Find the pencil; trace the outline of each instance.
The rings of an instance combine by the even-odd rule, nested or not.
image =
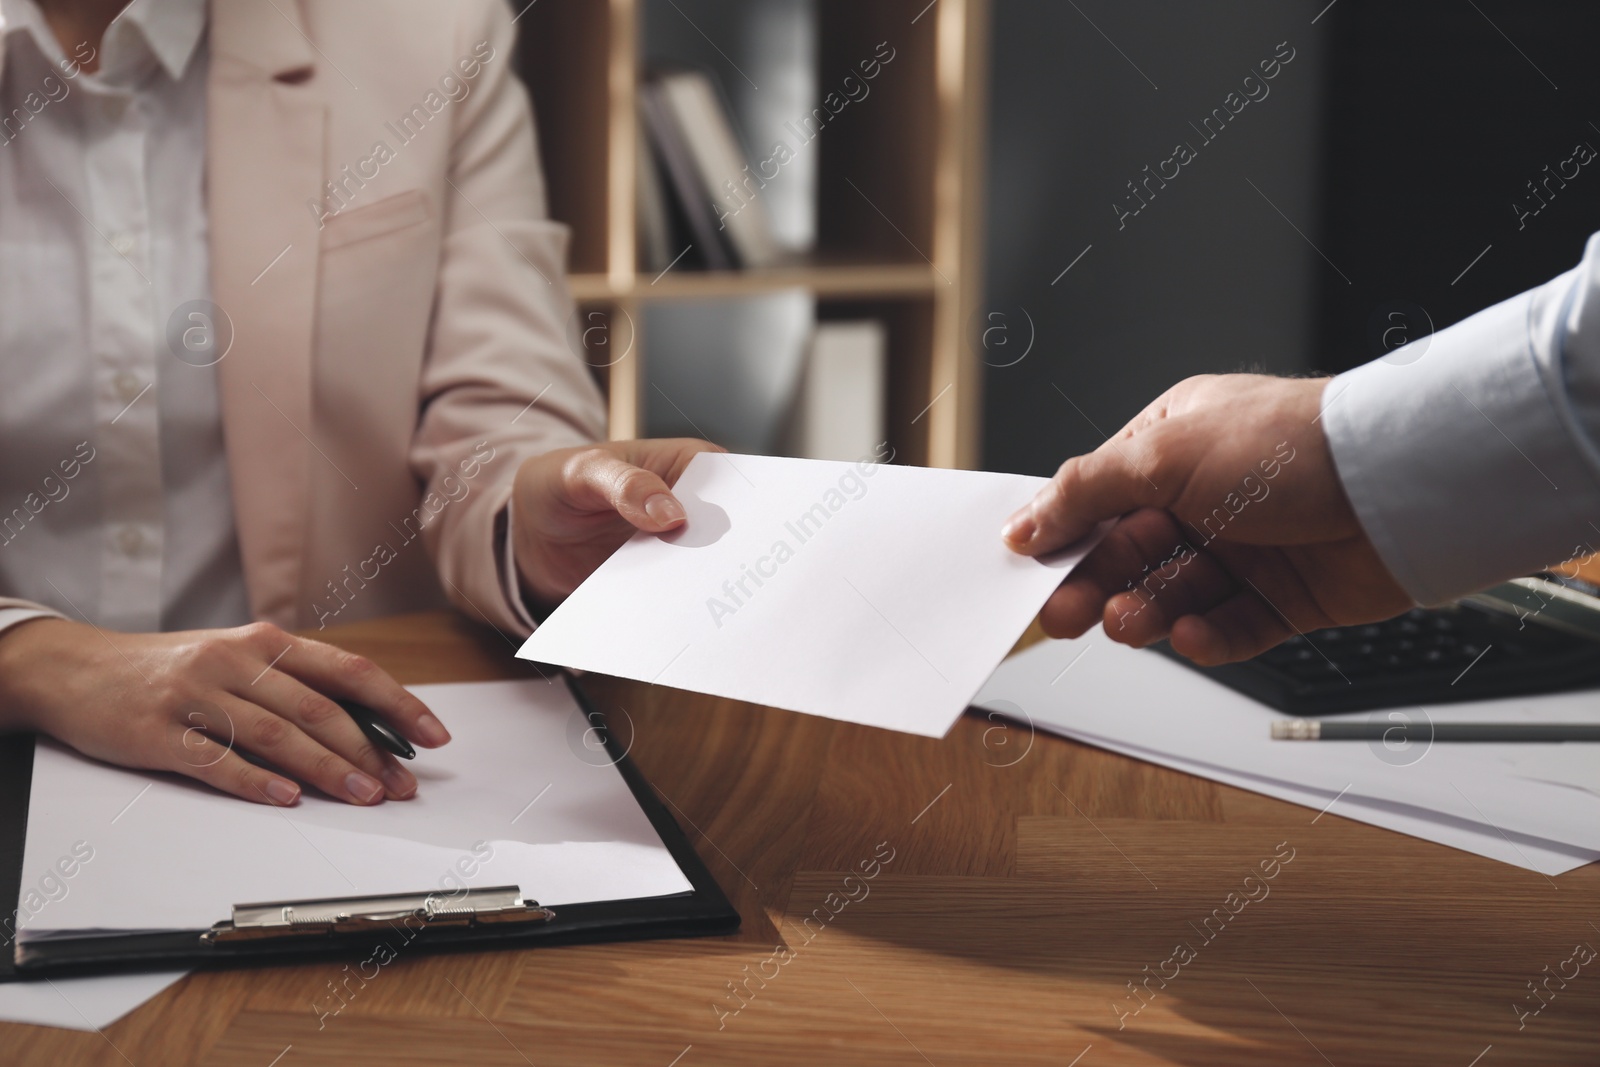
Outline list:
[[[1295,720],[1272,722],[1271,737],[1276,740],[1361,740],[1397,743],[1409,741],[1426,742],[1600,742],[1600,723],[1552,723],[1400,722]]]

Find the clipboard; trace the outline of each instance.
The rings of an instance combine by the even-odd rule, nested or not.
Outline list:
[[[375,896],[239,903],[207,929],[137,933],[122,932],[25,942],[18,942],[12,929],[20,902],[35,740],[30,734],[0,738],[0,897],[8,923],[0,932],[0,983],[35,978],[183,968],[224,967],[345,956],[401,941],[407,953],[515,948],[597,942],[725,935],[738,931],[741,919],[679,826],[609,730],[600,725],[596,730],[637,803],[692,887],[691,892],[659,897],[577,903],[548,908],[524,898],[518,886],[472,888],[463,895],[446,896],[437,890]],[[571,674],[563,674],[569,690],[590,722],[605,723]]]

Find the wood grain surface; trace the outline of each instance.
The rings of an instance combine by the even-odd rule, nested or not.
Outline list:
[[[331,963],[194,974],[100,1034],[0,1025],[0,1064],[275,1067],[442,1064],[691,1067],[714,1064],[1003,1064],[1410,1065],[1592,1064],[1600,1061],[1600,959],[1571,973],[1575,945],[1600,946],[1600,872],[1594,865],[1554,879],[970,714],[943,741],[912,737],[610,679],[587,680],[597,703],[633,726],[632,757],[661,794],[745,919],[738,936],[397,959],[322,1025],[312,1004],[340,969]],[[329,630],[337,644],[368,654],[407,683],[503,678],[523,673],[508,639],[439,613]]]

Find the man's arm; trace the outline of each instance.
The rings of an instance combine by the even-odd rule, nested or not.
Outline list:
[[[1205,664],[1248,658],[1298,631],[1387,618],[1415,602],[1439,602],[1591,551],[1600,534],[1600,319],[1596,319],[1598,236],[1577,270],[1416,343],[1420,358],[1368,365],[1332,381],[1235,375],[1194,378],[1176,385],[1092,454],[1069,459],[1033,502],[1015,515],[1002,535],[1018,552],[1045,554],[1082,536],[1098,522],[1117,518],[1117,526],[1053,596],[1040,616],[1048,633],[1078,635],[1100,621],[1113,639],[1140,646],[1169,636],[1174,649]]]
[[[1583,262],[1570,272],[1401,349],[1396,356],[1420,351],[1414,359],[1379,360],[1335,378],[1323,395],[1323,421],[1337,470],[1361,523],[1388,568],[1418,603],[1441,604],[1500,581],[1595,552],[1600,540],[1600,295],[1600,234],[1589,240]]]

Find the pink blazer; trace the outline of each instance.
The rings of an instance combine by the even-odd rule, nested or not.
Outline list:
[[[513,25],[504,0],[211,0],[207,175],[213,300],[232,322],[233,344],[218,366],[224,428],[244,570],[254,616],[296,629],[454,604],[508,633],[523,633],[503,590],[495,537],[516,467],[529,456],[602,438],[605,408],[587,368],[566,343],[572,303],[564,281],[567,229],[548,219],[529,102],[512,69]]]

